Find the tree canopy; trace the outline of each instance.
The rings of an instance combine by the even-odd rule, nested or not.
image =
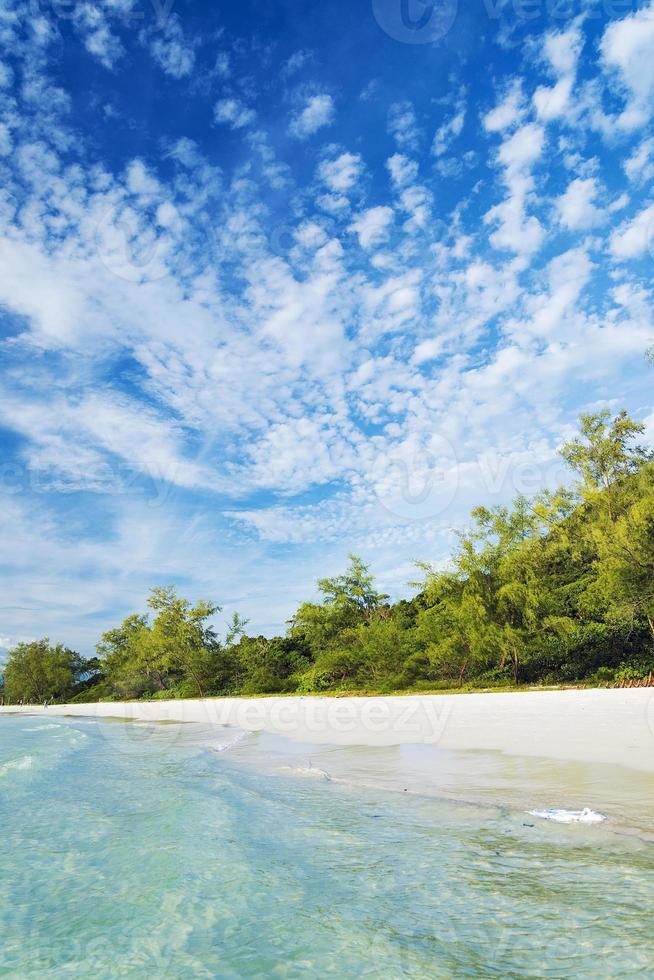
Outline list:
[[[91,665],[63,646],[51,647],[46,639],[11,650],[5,673],[5,698],[15,700],[173,697],[284,692],[424,690],[455,687],[586,682],[645,676],[654,668],[654,460],[637,442],[644,428],[623,412],[612,418],[606,411],[581,416],[579,435],[562,446],[561,453],[577,478],[573,486],[517,499],[509,506],[475,508],[469,528],[458,535],[458,544],[447,567],[438,569],[421,562],[415,597],[393,603],[378,588],[367,564],[354,554],[343,573],[317,581],[317,600],[303,602],[290,621],[285,637],[246,636],[247,623],[235,615],[220,638],[215,622],[221,607],[205,600],[192,604],[169,586],[152,589],[146,613],[134,613],[103,635],[97,649],[98,660]]]
[[[60,644],[52,647],[47,637],[40,640],[19,644],[9,653],[4,672],[4,696],[9,703],[25,702],[29,703],[55,700],[64,701],[73,696],[97,674],[97,660],[86,661],[78,654]]]

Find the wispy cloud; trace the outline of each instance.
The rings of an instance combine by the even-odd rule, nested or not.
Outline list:
[[[0,68],[0,232],[3,438],[2,527],[7,573],[1,633],[6,639],[46,632],[89,648],[102,627],[135,607],[153,582],[176,580],[186,590],[209,594],[250,616],[256,629],[279,628],[325,565],[336,570],[346,550],[363,549],[395,590],[412,557],[442,559],[469,508],[564,480],[555,450],[579,411],[606,398],[652,418],[651,372],[641,355],[653,341],[651,270],[654,209],[649,187],[653,171],[647,8],[607,24],[584,19],[537,29],[522,55],[479,30],[458,38],[469,54],[447,72],[422,69],[436,49],[393,40],[392,52],[367,40],[364,80],[339,68],[335,36],[311,32],[308,11],[291,46],[247,25],[227,32],[214,11],[134,22],[137,9],[121,1],[61,22],[50,9],[31,19],[18,9],[0,25],[6,56]]]

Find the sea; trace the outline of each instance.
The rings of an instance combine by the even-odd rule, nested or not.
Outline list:
[[[366,747],[316,746],[221,726],[50,716],[0,715],[0,977],[21,978],[380,978],[626,978],[654,976],[654,814],[651,776],[535,760],[509,760],[492,753],[450,753],[433,746]]]

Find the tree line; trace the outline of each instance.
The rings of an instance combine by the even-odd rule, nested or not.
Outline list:
[[[212,624],[220,608],[207,600],[192,604],[169,586],[152,589],[146,614],[133,614],[101,637],[95,658],[87,660],[68,648],[45,640],[20,644],[9,653],[3,677],[5,702],[58,701],[344,691],[380,692],[542,684],[597,683],[644,677],[654,668],[654,457],[636,443],[644,428],[623,412],[613,418],[607,411],[581,416],[579,435],[560,450],[576,477],[571,487],[515,499],[511,507],[477,508],[446,569],[418,562],[419,578],[413,598],[392,603],[378,589],[366,563],[352,554],[345,573],[318,581],[319,600],[300,604],[283,637],[248,636],[247,623],[236,614],[222,637]]]

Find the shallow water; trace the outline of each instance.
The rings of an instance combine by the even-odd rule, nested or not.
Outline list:
[[[173,724],[161,725],[22,716],[0,718],[0,818],[4,841],[0,882],[0,975],[15,977],[455,977],[629,977],[654,974],[654,847],[644,839],[619,833],[621,813],[599,791],[607,773],[586,773],[586,783],[575,790],[568,770],[558,787],[533,759],[520,765],[485,754],[435,755],[424,747],[378,750],[303,746],[267,736]],[[610,811],[602,825],[562,825],[528,816],[527,809],[569,804]],[[629,805],[638,806],[643,784],[624,776]],[[548,785],[558,798],[545,799]]]

